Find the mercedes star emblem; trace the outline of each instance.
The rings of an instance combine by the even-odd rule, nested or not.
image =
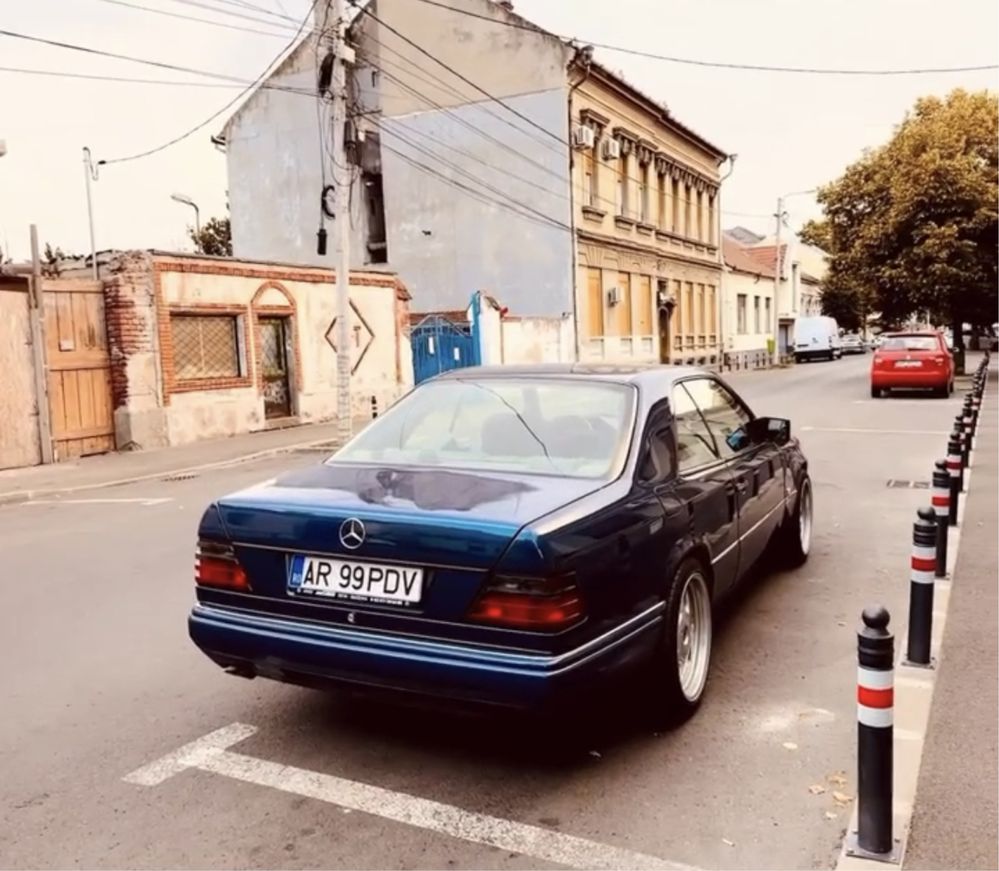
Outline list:
[[[358,548],[363,544],[365,537],[365,528],[363,523],[359,519],[351,517],[345,520],[341,525],[339,531],[339,538],[341,543],[346,549],[353,550]]]

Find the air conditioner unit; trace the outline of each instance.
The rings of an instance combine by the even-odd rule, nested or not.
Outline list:
[[[574,147],[581,149],[593,148],[595,141],[595,131],[591,127],[584,125],[580,125],[575,128],[573,132],[573,143]]]
[[[620,144],[617,140],[612,138],[604,140],[603,147],[603,158],[606,160],[614,160],[619,158],[621,153]]]
[[[622,301],[622,292],[620,287],[613,287],[608,290],[607,294],[608,300],[608,304],[612,306],[619,305]]]

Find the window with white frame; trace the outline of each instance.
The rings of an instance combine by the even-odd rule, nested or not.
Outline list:
[[[737,334],[742,335],[747,334],[747,294],[737,294]]]

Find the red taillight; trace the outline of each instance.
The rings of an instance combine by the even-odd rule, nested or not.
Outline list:
[[[468,614],[470,620],[506,627],[542,631],[554,631],[564,629],[582,620],[584,616],[584,607],[577,588],[570,578],[561,577],[552,579],[506,578],[496,578],[473,604]]]
[[[945,366],[947,361],[946,357],[937,355],[933,359],[934,363],[939,367]]]
[[[195,580],[198,585],[240,590],[250,590],[249,584],[245,571],[239,563],[231,545],[208,541],[198,541],[195,565]]]

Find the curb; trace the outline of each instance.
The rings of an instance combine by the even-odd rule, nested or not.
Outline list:
[[[152,480],[232,466],[294,451],[330,445],[331,439],[326,438],[266,449],[211,462],[141,474],[68,487],[54,487],[14,491],[0,493],[0,507],[27,502],[37,498],[64,495]],[[334,451],[336,446],[330,446],[330,452]]]

